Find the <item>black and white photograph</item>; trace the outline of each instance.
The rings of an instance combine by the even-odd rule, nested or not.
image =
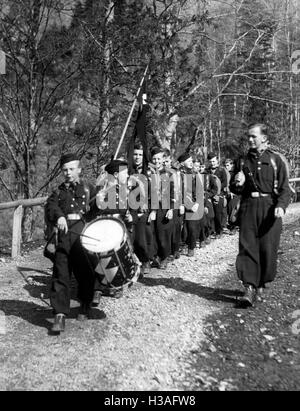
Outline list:
[[[139,408],[168,406],[201,407],[201,392],[300,391],[300,0],[0,0],[0,392],[47,392],[100,392],[99,406]]]

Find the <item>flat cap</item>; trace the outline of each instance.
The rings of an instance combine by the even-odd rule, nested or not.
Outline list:
[[[128,165],[127,161],[118,159],[114,160],[110,160],[112,161],[110,163],[106,165],[105,170],[107,173],[112,175],[116,172],[119,172],[121,167],[125,168],[129,166]]]
[[[80,161],[80,160],[77,154],[73,153],[67,153],[62,155],[60,160],[60,164],[61,168],[64,164],[74,161]]]
[[[188,159],[192,157],[192,155],[188,152],[186,152],[182,154],[177,158],[179,159],[177,159],[179,163],[183,163],[184,162]]]
[[[80,159],[77,154],[73,153],[65,153],[67,154],[63,154],[60,159],[60,164],[61,168],[64,164],[70,163],[72,161],[80,161]]]

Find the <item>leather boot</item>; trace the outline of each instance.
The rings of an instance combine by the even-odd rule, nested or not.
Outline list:
[[[245,287],[245,291],[244,296],[240,297],[240,304],[245,308],[252,307],[254,304],[256,299],[257,291],[256,293],[256,288],[251,285],[246,285]]]
[[[178,250],[176,253],[175,251],[174,257],[175,259],[179,259],[180,257],[180,253]]]
[[[91,313],[90,305],[86,303],[81,303],[79,311],[77,318],[78,321],[85,321],[89,319],[90,317],[90,311]]]
[[[150,273],[151,267],[150,262],[146,262],[142,264],[142,269],[143,275],[146,275]]]
[[[167,258],[165,259],[163,259],[160,263],[160,269],[162,270],[166,270],[167,268],[168,262]]]
[[[99,305],[101,298],[101,292],[99,291],[95,291],[94,294],[92,304],[93,307],[97,307]]]
[[[187,256],[190,257],[194,257],[195,253],[194,254],[194,249],[188,249],[188,253]]]
[[[65,330],[65,315],[63,314],[56,314],[54,320],[54,324],[52,325],[51,332],[56,334],[60,334],[60,332],[64,332]]]

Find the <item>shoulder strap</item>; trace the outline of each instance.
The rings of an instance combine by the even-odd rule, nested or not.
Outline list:
[[[276,195],[278,195],[279,194],[278,189],[279,182],[278,177],[278,167],[276,162],[276,158],[274,153],[270,152],[270,161],[274,171],[274,183],[273,190]]]

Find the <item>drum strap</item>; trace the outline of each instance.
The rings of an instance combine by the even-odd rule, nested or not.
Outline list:
[[[117,254],[114,250],[114,253],[119,265],[120,270],[121,269],[124,279],[126,279],[126,277],[127,279],[126,274],[120,259],[118,253]]]

